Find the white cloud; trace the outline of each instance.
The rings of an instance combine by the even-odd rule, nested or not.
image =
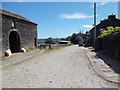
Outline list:
[[[102,6],[108,4],[108,2],[97,2],[96,4],[97,8],[98,6]],[[93,9],[94,7],[94,2],[92,5]]]
[[[19,2],[24,2],[21,0],[16,0]]]
[[[100,5],[104,5],[108,3],[106,2],[101,2]]]
[[[89,28],[93,28],[95,26],[91,25],[82,25],[82,27]]]
[[[60,14],[60,17],[64,19],[79,19],[92,18],[94,16],[90,16],[79,13],[74,13],[72,14]]]
[[[120,0],[21,0],[24,2],[118,2]],[[16,2],[18,0],[2,0],[2,2]]]

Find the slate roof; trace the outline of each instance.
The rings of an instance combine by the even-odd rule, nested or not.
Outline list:
[[[31,23],[35,24],[37,24],[33,22],[20,15],[16,14],[6,10],[2,9],[0,9],[1,13],[5,15],[9,16],[23,20]]]

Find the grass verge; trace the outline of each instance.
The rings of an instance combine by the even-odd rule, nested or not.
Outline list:
[[[35,47],[31,47],[33,48],[26,49],[26,52],[30,52],[35,50],[39,48]]]
[[[11,67],[25,62],[32,59],[33,58],[34,58],[39,55],[35,55],[35,56],[30,57],[27,59],[14,63],[7,66],[3,67],[3,69],[7,69]],[[74,44],[70,44],[68,45],[60,46],[48,49],[44,50],[44,53],[49,53],[47,52],[55,51],[59,49],[61,49],[65,47],[72,46]],[[31,48],[33,49],[29,49],[28,52],[38,49],[39,48]]]
[[[53,47],[49,49],[47,49],[43,52],[45,53],[52,52],[50,51],[55,51],[59,49],[61,49],[65,47],[72,46],[74,44],[68,44],[66,45]]]

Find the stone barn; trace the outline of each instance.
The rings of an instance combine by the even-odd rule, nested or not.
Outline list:
[[[35,47],[37,47],[37,24],[17,14],[1,9],[2,24],[0,41],[0,45],[2,49],[2,51],[0,49],[0,52],[2,52],[2,57],[3,56],[4,56],[6,50],[10,50],[13,53],[20,52],[21,50],[21,48],[27,49]]]

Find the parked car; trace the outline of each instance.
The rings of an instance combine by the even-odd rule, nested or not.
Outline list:
[[[83,46],[83,42],[81,42],[80,41],[79,46]]]
[[[50,44],[46,44],[42,43],[44,44],[40,44],[39,43],[38,48],[43,49],[47,49],[52,47],[52,45]]]

